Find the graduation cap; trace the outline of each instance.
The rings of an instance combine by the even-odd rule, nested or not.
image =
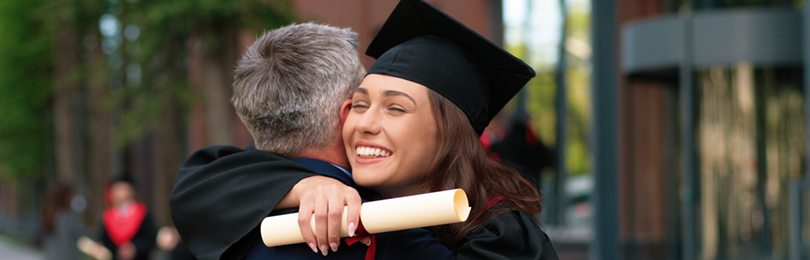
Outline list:
[[[367,49],[366,54],[377,59],[367,74],[382,74],[404,79],[423,85],[435,91],[454,103],[465,113],[476,132],[480,135],[489,122],[528,81],[535,76],[534,70],[522,61],[448,15],[422,0],[401,0],[379,31]]]
[[[124,173],[120,173],[114,178],[110,184],[114,184],[120,182],[128,183],[129,184],[134,188],[136,187],[133,179],[128,176],[128,174]]]

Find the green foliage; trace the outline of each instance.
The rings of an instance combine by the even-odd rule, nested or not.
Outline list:
[[[556,147],[556,141],[556,100],[557,89],[555,75],[552,71],[539,72],[536,77],[526,86],[526,92],[528,96],[526,108],[526,112],[531,116],[534,128],[538,133],[539,138],[549,147]]]
[[[568,141],[566,165],[570,174],[575,175],[590,172],[590,155],[588,147],[588,133],[591,110],[591,81],[589,57],[582,57],[569,53],[567,57],[568,67],[565,74],[567,86],[568,108]],[[569,6],[566,16],[566,23],[569,34],[569,39],[579,40],[580,42],[591,43],[590,37],[591,33],[591,15],[589,6],[581,2]]]
[[[0,118],[0,177],[41,176],[52,139],[49,102],[53,94],[54,36],[68,28],[73,35],[75,50],[78,64],[69,74],[70,85],[80,88],[80,92],[89,93],[89,88],[100,87],[110,88],[107,109],[119,108],[124,111],[116,137],[118,145],[127,145],[153,130],[164,112],[170,106],[186,107],[192,98],[188,86],[187,64],[188,50],[187,40],[194,36],[203,39],[210,52],[221,51],[222,30],[243,28],[256,32],[289,24],[294,18],[286,1],[240,0],[59,0],[27,0],[22,1],[0,1],[0,55],[0,108],[3,112]],[[136,41],[129,41],[119,35],[120,45],[115,53],[100,60],[90,60],[89,53],[100,48],[103,39],[99,30],[99,18],[107,13],[116,15],[121,20],[122,29],[129,25],[138,25],[142,33]],[[128,82],[124,70],[128,64],[140,64],[143,69],[140,84]],[[122,66],[110,68],[114,57],[120,59]]]
[[[46,115],[48,100],[51,90],[51,38],[47,33],[43,22],[37,18],[34,12],[45,0],[28,0],[26,1],[0,1],[0,40],[0,83],[0,108],[2,112],[0,119],[0,174],[6,177],[33,176],[41,176],[45,159],[45,150],[47,138]]]
[[[291,23],[294,17],[286,1],[238,0],[140,0],[133,3],[122,1],[111,6],[111,10],[122,9],[119,18],[123,27],[136,24],[142,33],[136,41],[124,41],[117,55],[122,55],[128,64],[140,64],[142,71],[141,83],[124,88],[122,92],[111,95],[112,103],[126,107],[114,141],[120,147],[136,141],[159,125],[169,122],[160,122],[162,112],[173,104],[179,103],[181,108],[188,108],[193,98],[188,86],[188,40],[194,36],[203,40],[207,52],[224,52],[222,44],[223,37],[232,37],[226,33],[230,30],[245,29],[257,33],[263,30],[276,28]]]
[[[590,162],[588,146],[588,123],[590,119],[590,70],[589,57],[581,57],[567,51],[566,56],[565,80],[567,99],[567,109],[566,128],[567,143],[565,159],[565,166],[570,174],[575,175],[586,173],[590,171]],[[532,127],[538,134],[540,140],[548,147],[553,149],[556,145],[556,136],[557,112],[556,106],[557,84],[556,65],[543,62],[536,59],[532,65],[536,68],[537,76],[529,82],[525,88],[526,101],[525,112],[532,118]],[[565,16],[567,29],[567,38],[576,40],[582,43],[590,43],[590,6],[581,1],[568,5]],[[534,53],[521,42],[507,43],[507,51],[518,57],[531,57],[538,54]]]

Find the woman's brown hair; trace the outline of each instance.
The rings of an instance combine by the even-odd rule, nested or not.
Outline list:
[[[52,232],[55,228],[58,215],[62,210],[71,210],[70,202],[72,198],[73,192],[72,188],[69,184],[60,183],[49,191],[43,212],[42,222],[45,233],[48,234]]]
[[[445,245],[450,249],[455,251],[457,245],[462,242],[465,236],[498,216],[511,211],[518,210],[533,216],[541,211],[542,207],[537,189],[529,182],[520,176],[516,171],[490,159],[487,155],[476,133],[470,124],[466,116],[456,105],[436,92],[429,90],[429,95],[434,115],[437,121],[440,142],[438,146],[437,153],[425,177],[420,181],[432,191],[461,188],[466,192],[472,209],[469,219],[462,223],[440,226],[432,228],[433,234]],[[495,207],[487,209],[487,205],[490,199],[502,198],[507,202]]]

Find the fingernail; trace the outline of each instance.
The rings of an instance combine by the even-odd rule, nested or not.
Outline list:
[[[318,250],[315,244],[313,243],[308,243],[308,244],[313,251],[314,253],[318,253]]]
[[[356,226],[354,222],[350,222],[348,225],[348,233],[350,237],[354,237],[355,235],[356,230]]]
[[[323,256],[327,256],[328,254],[328,246],[324,244],[325,245],[321,245],[320,248],[321,252]]]
[[[336,252],[338,248],[339,245],[336,243],[330,243],[330,245],[332,252]]]

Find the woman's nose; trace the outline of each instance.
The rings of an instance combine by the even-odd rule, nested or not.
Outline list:
[[[363,113],[358,123],[357,127],[357,131],[363,134],[370,134],[375,135],[379,133],[381,128],[379,120],[381,119],[377,110],[372,108]]]

